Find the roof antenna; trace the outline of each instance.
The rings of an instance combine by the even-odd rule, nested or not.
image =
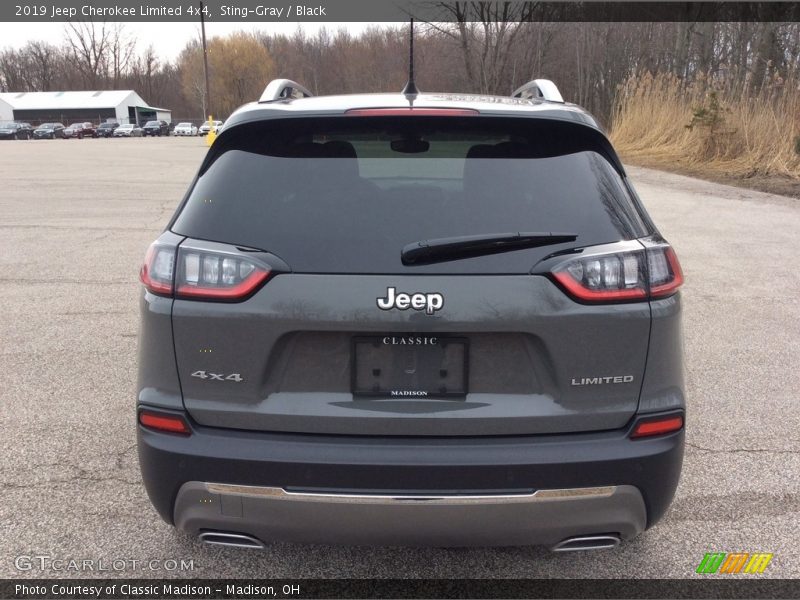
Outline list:
[[[410,36],[409,45],[410,49],[409,60],[409,78],[402,92],[405,96],[415,96],[420,92],[416,86],[414,78],[414,19],[410,18]]]

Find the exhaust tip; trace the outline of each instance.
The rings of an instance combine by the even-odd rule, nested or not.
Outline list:
[[[204,531],[199,534],[199,539],[203,542],[210,545],[216,545],[230,547],[257,549],[262,549],[265,547],[263,542],[257,538],[246,534],[214,531]]]
[[[618,546],[620,542],[620,537],[616,534],[602,534],[604,535],[581,536],[576,536],[568,538],[560,542],[550,549],[554,552],[582,551],[605,549],[612,548]]]

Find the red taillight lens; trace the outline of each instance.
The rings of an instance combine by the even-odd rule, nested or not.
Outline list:
[[[632,438],[637,438],[648,437],[667,434],[680,430],[683,426],[683,417],[679,415],[671,415],[671,416],[655,419],[642,421],[638,422],[630,436]]]
[[[223,254],[192,249],[180,249],[176,285],[176,297],[192,299],[205,299],[234,301],[243,299],[257,290],[269,278],[270,270],[246,258],[235,255]]]
[[[147,428],[159,431],[184,435],[190,435],[191,431],[185,420],[180,416],[163,413],[158,413],[145,410],[139,411],[139,423],[143,426]]]
[[[162,295],[171,295],[173,288],[173,281],[175,250],[174,247],[165,246],[154,243],[148,248],[144,262],[140,270],[140,280],[151,293]]]
[[[472,109],[432,108],[423,108],[403,107],[401,108],[380,108],[358,109],[350,109],[345,112],[348,116],[372,116],[383,117],[387,116],[391,117],[400,116],[474,116],[479,114],[479,111]]]
[[[650,298],[661,298],[674,294],[683,282],[683,277],[677,257],[669,245],[657,245],[646,249],[585,256],[570,259],[553,269],[552,275],[567,293],[579,301],[590,303],[601,303],[643,300]]]

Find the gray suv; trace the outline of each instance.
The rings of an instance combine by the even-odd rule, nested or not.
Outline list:
[[[261,100],[236,110],[214,143],[167,229],[149,248],[142,269],[138,399],[138,449],[143,479],[152,503],[164,520],[212,544],[258,547],[273,541],[442,546],[544,544],[556,550],[603,549],[635,536],[662,518],[678,485],[684,446],[684,393],[679,289],[683,279],[676,255],[648,217],[609,141],[591,115],[564,101],[551,81],[534,80],[507,97],[415,93],[314,97],[297,83],[279,79],[268,85]]]

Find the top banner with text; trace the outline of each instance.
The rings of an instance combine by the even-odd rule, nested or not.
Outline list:
[[[67,0],[31,1],[3,0],[0,4],[0,22],[114,21],[125,22],[187,22],[200,20],[201,15],[209,22],[403,22],[410,17],[429,22],[464,21],[489,21],[506,19],[509,4],[517,21],[608,22],[712,21],[752,22],[757,21],[787,22],[800,21],[800,3],[787,1],[767,2],[665,2],[645,1],[535,2],[519,0],[509,2],[469,2],[450,0],[319,0],[297,3],[292,0],[204,0]]]

